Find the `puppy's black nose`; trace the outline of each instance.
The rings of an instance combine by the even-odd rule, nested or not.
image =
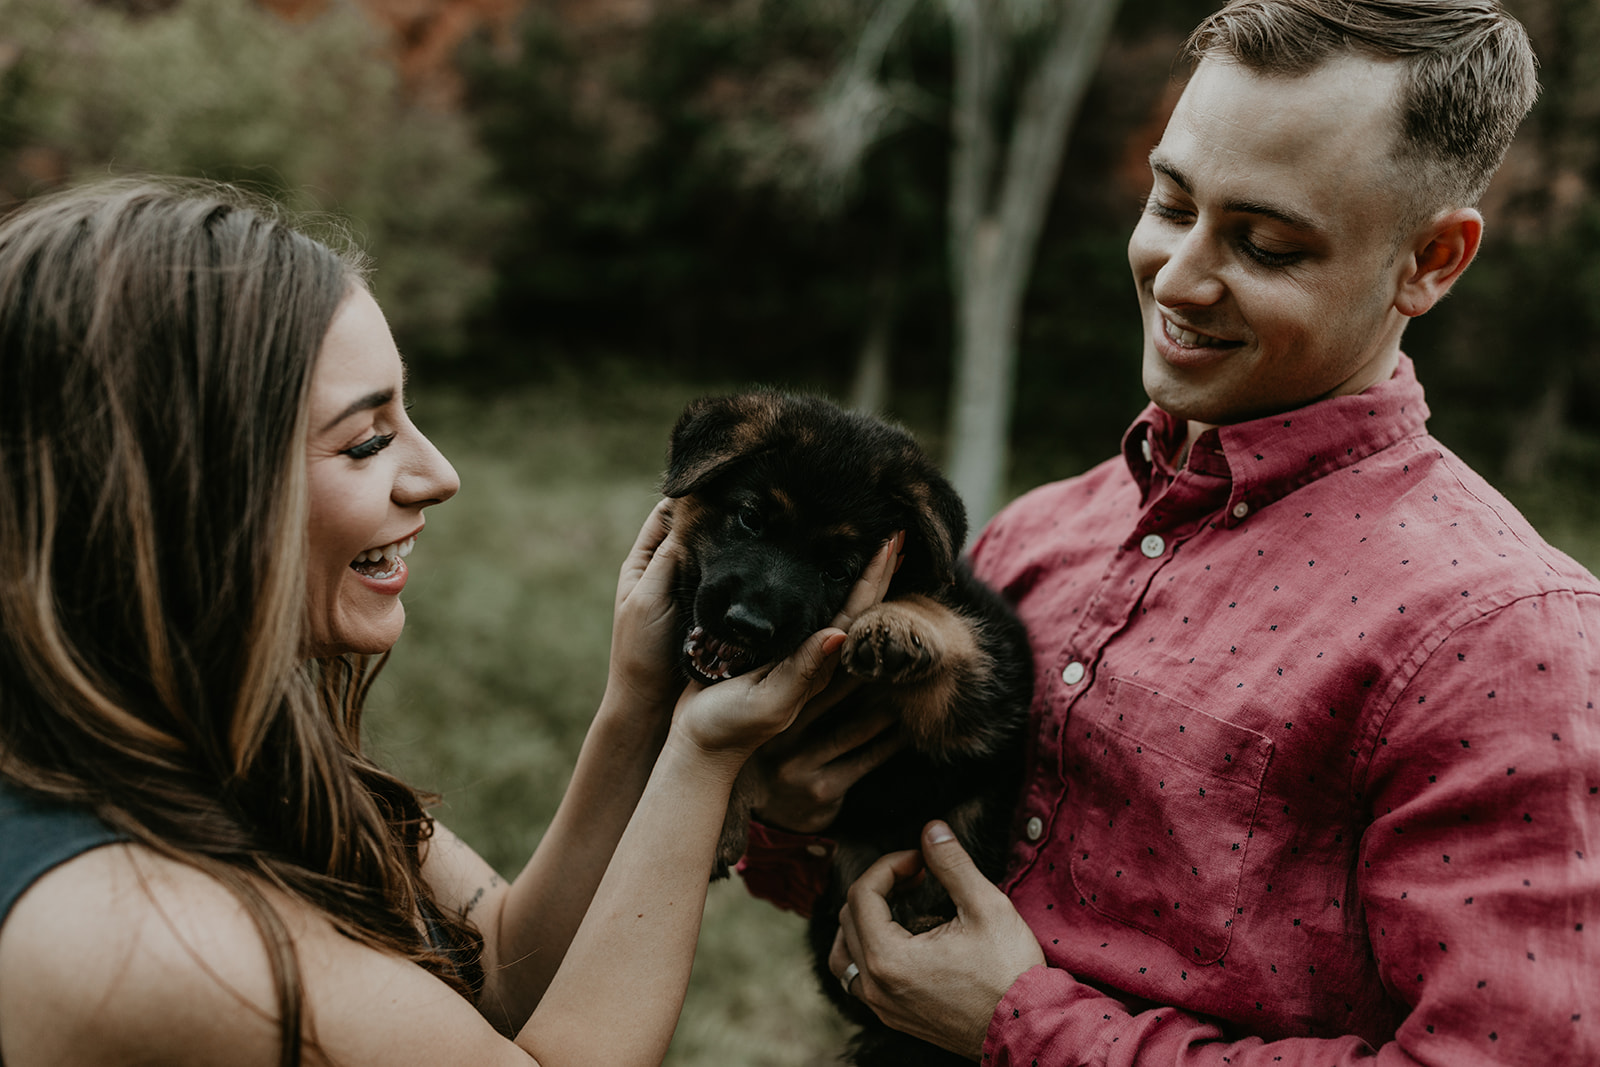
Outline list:
[[[775,632],[775,624],[757,609],[745,603],[734,603],[727,611],[724,618],[724,623],[732,636],[742,643],[754,645],[769,640]]]

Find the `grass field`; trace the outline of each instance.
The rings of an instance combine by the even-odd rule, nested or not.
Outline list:
[[[406,594],[408,626],[374,695],[367,721],[373,747],[419,785],[445,794],[440,816],[504,873],[515,873],[547,827],[603,687],[616,569],[653,502],[668,430],[684,402],[703,388],[636,382],[602,374],[593,379],[512,391],[494,398],[420,389],[413,415],[458,467],[463,488],[456,500],[429,513]],[[713,886],[688,1001],[668,1062],[675,1067],[812,1067],[835,1063],[845,1032],[817,991],[803,944],[803,922],[748,897],[737,880]],[[1519,500],[1552,539],[1594,569],[1600,562],[1594,502],[1546,490]]]

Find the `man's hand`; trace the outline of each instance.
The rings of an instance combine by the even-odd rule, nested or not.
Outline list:
[[[984,877],[944,823],[935,820],[924,829],[923,852],[893,852],[874,863],[851,887],[828,963],[833,974],[841,977],[852,962],[860,971],[848,988],[888,1025],[963,1056],[978,1060],[993,1010],[1017,976],[1046,961],[1039,944],[1008,898]],[[943,885],[957,907],[956,919],[920,935],[913,935],[892,920],[887,899],[897,886],[913,881],[929,872]]]
[[[846,792],[860,779],[891,757],[905,743],[895,713],[884,708],[859,716],[824,716],[860,684],[842,671],[836,673],[827,689],[811,701],[793,726],[759,749],[750,764],[759,772],[760,793],[753,813],[764,823],[797,833],[814,834],[825,832],[839,812]]]

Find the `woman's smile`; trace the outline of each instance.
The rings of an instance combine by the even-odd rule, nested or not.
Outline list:
[[[367,583],[382,592],[397,593],[403,588],[408,569],[404,560],[415,546],[416,535],[414,534],[395,542],[360,553],[350,565]]]

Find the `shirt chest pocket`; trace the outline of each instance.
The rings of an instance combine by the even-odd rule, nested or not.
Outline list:
[[[1069,731],[1068,765],[1076,785],[1067,803],[1076,807],[1078,827],[1073,836],[1072,877],[1079,894],[1098,912],[1164,941],[1194,963],[1213,963],[1222,958],[1230,941],[1242,873],[1273,742],[1261,734],[1207,714],[1126,679],[1112,679],[1106,701],[1097,708],[1080,708]]]

